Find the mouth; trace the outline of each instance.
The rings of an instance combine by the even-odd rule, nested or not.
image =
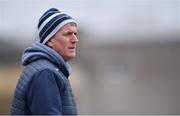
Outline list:
[[[75,47],[69,47],[69,49],[75,49]]]
[[[75,47],[67,47],[71,50],[75,50],[77,48]]]

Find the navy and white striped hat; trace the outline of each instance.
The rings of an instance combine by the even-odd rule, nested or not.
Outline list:
[[[72,22],[76,24],[77,25],[76,21],[70,16],[64,13],[63,13],[57,9],[55,8],[51,8],[45,12],[39,20],[38,27],[38,31],[40,39],[40,43],[41,43],[45,44],[53,35],[65,25]]]

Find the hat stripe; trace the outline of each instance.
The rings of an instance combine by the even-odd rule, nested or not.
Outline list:
[[[49,17],[56,13],[59,13],[56,11],[52,11],[47,13],[39,19],[39,20],[38,29],[42,23]]]
[[[41,16],[41,19],[40,17],[39,21],[49,13],[52,12],[57,13],[55,12],[60,12],[58,9],[52,8],[48,10]]]
[[[58,13],[54,14],[48,18],[40,25],[39,30],[39,34],[40,32],[41,30],[42,32],[42,28],[44,28],[46,24],[50,21],[55,17],[62,14],[63,13]]]
[[[56,26],[66,20],[71,19],[73,18],[70,17],[61,17],[55,21],[54,22],[54,23],[49,26],[47,25],[49,28],[47,28],[47,30],[42,34],[41,38],[44,39]]]
[[[43,14],[39,20],[43,20],[41,19],[44,18],[47,14],[52,13],[59,13],[61,12],[56,9],[54,10],[49,9],[51,10],[49,10]]]
[[[40,31],[40,32],[39,34],[41,38],[48,29],[49,28],[58,20],[64,17],[69,17],[67,15],[61,14],[62,15],[58,15],[53,18],[49,21],[48,21],[47,25],[46,23],[44,27],[43,25],[43,27]]]

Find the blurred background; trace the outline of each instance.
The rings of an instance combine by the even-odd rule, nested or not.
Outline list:
[[[77,57],[70,62],[73,72],[70,78],[73,88],[79,114],[124,114],[157,114],[167,115],[170,114],[180,114],[180,0],[85,0],[68,0],[64,1],[60,0],[0,0],[0,114],[9,114],[13,95],[16,84],[23,67],[21,64],[21,54],[26,47],[31,46],[31,43],[39,40],[37,33],[37,28],[38,20],[45,11],[51,7],[55,7],[75,18],[78,23],[79,37],[79,41],[77,53]]]

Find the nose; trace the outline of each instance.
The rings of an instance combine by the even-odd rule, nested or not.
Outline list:
[[[79,41],[77,35],[73,34],[71,40],[71,42],[77,43]]]

